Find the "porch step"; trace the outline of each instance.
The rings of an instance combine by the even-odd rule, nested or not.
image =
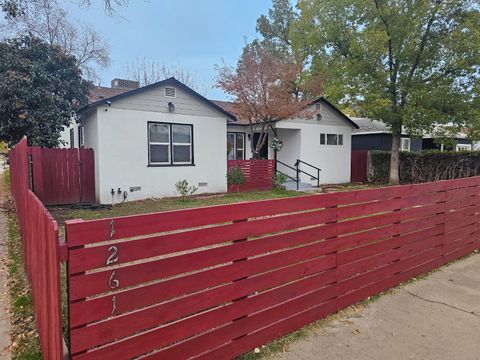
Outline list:
[[[297,190],[297,186],[296,182],[292,180],[288,180],[283,184],[286,188],[286,190]],[[299,186],[298,191],[306,191],[314,189],[317,189],[308,183],[299,182]]]

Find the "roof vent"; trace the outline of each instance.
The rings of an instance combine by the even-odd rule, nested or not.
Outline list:
[[[169,97],[174,98],[176,97],[176,89],[172,87],[165,87],[164,93],[165,97]]]
[[[131,80],[123,79],[116,78],[111,81],[111,87],[114,88],[122,88],[135,89],[139,88],[139,83],[140,82]]]

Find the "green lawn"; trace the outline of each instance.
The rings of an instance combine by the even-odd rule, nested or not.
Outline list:
[[[280,190],[275,189],[268,191],[234,193],[222,194],[213,194],[188,197],[184,199],[177,197],[173,197],[158,199],[151,199],[139,201],[133,201],[115,205],[110,208],[92,210],[88,209],[75,209],[59,207],[50,207],[49,210],[53,216],[57,219],[61,228],[65,220],[74,219],[82,219],[87,220],[148,213],[206,206],[226,204],[248,201],[292,197],[304,195],[308,195],[307,193],[294,191]]]

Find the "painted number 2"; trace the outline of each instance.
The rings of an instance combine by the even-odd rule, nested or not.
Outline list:
[[[110,247],[109,247],[108,251],[110,254],[107,260],[106,265],[111,265],[117,262],[118,260],[118,249],[116,246],[112,246]]]

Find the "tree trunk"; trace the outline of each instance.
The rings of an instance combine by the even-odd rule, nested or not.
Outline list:
[[[393,133],[392,136],[392,146],[391,153],[390,168],[389,183],[392,184],[399,184],[399,167],[400,161],[399,157],[400,139],[401,138],[400,133]]]

